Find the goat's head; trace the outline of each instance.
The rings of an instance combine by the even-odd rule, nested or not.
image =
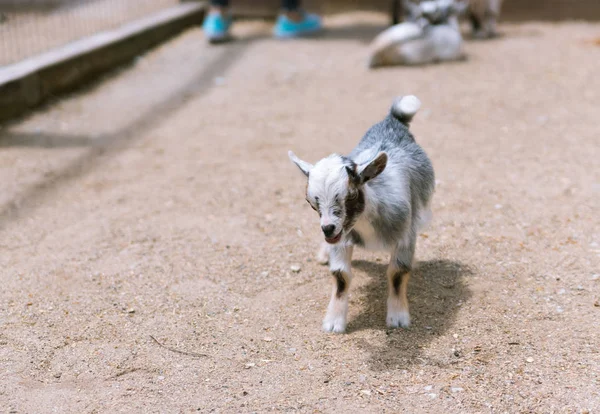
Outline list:
[[[459,15],[465,12],[468,7],[468,3],[464,1],[444,0],[427,0],[416,4],[409,0],[404,0],[404,6],[409,20],[415,21],[422,17],[431,24],[445,24],[451,16]]]
[[[360,165],[348,158],[337,154],[333,154],[321,160],[314,165],[299,159],[289,150],[289,157],[307,177],[306,199],[310,206],[320,215],[320,225],[326,241],[331,244],[335,244],[341,240],[343,235],[350,231],[365,208],[365,183],[381,174],[385,169],[388,158],[387,153],[381,152],[368,162]]]

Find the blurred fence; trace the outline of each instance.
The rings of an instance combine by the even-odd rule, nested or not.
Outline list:
[[[92,34],[117,27],[125,23],[142,17],[179,3],[179,0],[0,0],[0,66],[8,65],[53,48]]]

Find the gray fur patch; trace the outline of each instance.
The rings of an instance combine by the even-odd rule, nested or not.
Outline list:
[[[434,190],[435,178],[432,164],[423,150],[415,141],[406,124],[390,113],[385,119],[370,128],[354,150],[350,153],[349,158],[358,164],[365,158],[365,154],[376,154],[383,151],[388,155],[387,165],[383,173],[364,184],[369,194],[365,202],[375,204],[365,210],[366,217],[380,240],[389,246],[394,246],[401,240],[407,240],[410,245],[415,243],[419,212],[428,206]],[[404,185],[397,178],[398,176],[407,189],[400,191],[397,186]]]

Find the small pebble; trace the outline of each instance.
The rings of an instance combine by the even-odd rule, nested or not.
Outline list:
[[[432,399],[433,399],[437,398],[437,394],[433,393],[429,393],[428,396]]]
[[[591,280],[594,281],[600,280],[600,276],[599,274],[595,274],[591,276]]]
[[[534,361],[534,359],[532,357],[529,357],[525,360],[529,363],[535,362]]]
[[[371,395],[371,391],[366,389],[365,390],[361,390],[361,393],[366,395],[369,396]]]
[[[263,341],[267,342],[271,342],[273,339],[269,337],[265,337],[264,339],[263,337]]]
[[[545,124],[547,121],[548,123],[549,117],[546,115],[539,115],[537,118],[538,123],[543,124]]]
[[[135,309],[131,308],[129,308],[128,310],[127,308],[127,313],[131,313],[129,314],[135,313]]]
[[[54,378],[59,378],[63,375],[62,374],[61,372],[58,372],[53,374]]]
[[[249,369],[255,366],[257,364],[253,363],[246,363],[245,366],[246,369]]]
[[[290,270],[295,273],[299,273],[301,269],[301,266],[296,264],[295,264],[290,267]]]
[[[501,204],[497,204],[493,207],[495,207],[495,209],[502,209],[503,206]]]

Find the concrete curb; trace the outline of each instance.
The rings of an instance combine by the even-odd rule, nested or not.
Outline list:
[[[124,25],[117,29],[96,34],[0,69],[0,122],[16,117],[41,104],[50,96],[71,90],[115,67],[131,60],[143,52],[194,25],[201,25],[207,5],[203,3],[183,3],[150,16]]]

